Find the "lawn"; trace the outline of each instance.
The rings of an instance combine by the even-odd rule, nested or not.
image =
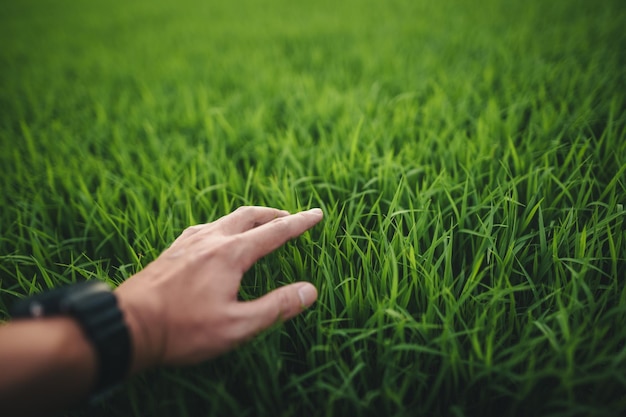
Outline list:
[[[620,0],[349,1],[240,1],[0,0],[0,319],[8,319],[7,309],[18,297],[75,281],[98,279],[117,285],[150,262],[188,225],[212,221],[242,205],[268,205],[294,211],[319,206],[326,212],[324,222],[256,264],[245,276],[240,297],[249,300],[285,283],[307,279],[319,288],[319,302],[295,320],[271,329],[236,351],[197,367],[154,370],[134,378],[97,408],[78,408],[67,415],[124,416],[602,416],[626,414],[626,43],[626,9]]]

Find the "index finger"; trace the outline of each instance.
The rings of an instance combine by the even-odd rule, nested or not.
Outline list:
[[[215,221],[214,224],[218,226],[227,234],[232,234],[241,233],[258,226],[266,223],[274,219],[285,216],[289,214],[287,211],[268,207],[256,206],[241,206],[231,213]]]
[[[291,239],[300,235],[321,221],[323,217],[323,212],[318,207],[310,210],[275,219],[269,222],[247,231],[240,235],[240,240],[241,244],[238,247],[238,259],[241,261],[242,271],[246,271],[260,258],[270,253]]]

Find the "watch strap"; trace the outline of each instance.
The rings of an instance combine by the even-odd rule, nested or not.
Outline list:
[[[103,282],[97,282],[89,290],[70,293],[65,301],[67,304],[68,312],[78,320],[87,337],[92,343],[96,351],[98,360],[98,375],[95,390],[96,395],[103,393],[114,387],[125,378],[129,370],[131,346],[130,335],[123,314],[118,305],[117,298]]]

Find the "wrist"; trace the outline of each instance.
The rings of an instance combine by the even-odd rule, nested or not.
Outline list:
[[[129,370],[129,376],[154,367],[162,363],[164,342],[160,330],[161,323],[158,316],[160,310],[155,301],[143,294],[134,295],[131,291],[126,291],[126,287],[123,285],[114,291],[117,297],[119,306],[123,313],[129,331],[133,349],[131,353],[131,360]]]

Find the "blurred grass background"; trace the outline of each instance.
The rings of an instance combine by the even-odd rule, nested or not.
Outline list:
[[[27,0],[0,4],[0,315],[17,297],[72,281],[97,278],[118,284],[157,256],[187,225],[213,220],[244,204],[270,205],[294,211],[319,205],[327,213],[323,224],[256,265],[243,282],[242,298],[254,298],[283,283],[306,278],[320,289],[320,301],[300,318],[262,334],[256,341],[220,359],[195,368],[159,370],[137,377],[97,409],[75,409],[69,415],[326,415],[619,415],[626,412],[624,200],[626,196],[626,53],[626,9],[619,0],[585,1],[359,1],[299,3],[283,1],[80,1]]]

